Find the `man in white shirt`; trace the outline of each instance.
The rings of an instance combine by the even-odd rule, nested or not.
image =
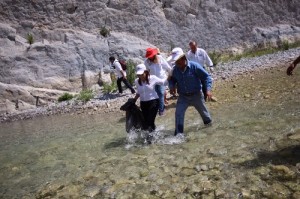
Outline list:
[[[120,95],[123,91],[121,83],[122,81],[126,86],[126,87],[130,89],[132,94],[136,93],[135,92],[135,91],[128,81],[126,77],[126,71],[122,69],[122,67],[120,63],[117,59],[114,58],[116,57],[111,56],[110,58],[109,56],[109,61],[111,62],[113,69],[114,67],[117,75],[117,84]]]
[[[189,46],[190,46],[190,50],[187,52],[186,56],[189,61],[193,61],[199,63],[203,68],[207,70],[207,67],[209,67],[211,73],[213,70],[213,63],[207,53],[204,49],[200,48],[197,47],[197,42],[193,41],[190,41]]]
[[[207,53],[204,49],[200,48],[197,47],[197,42],[195,41],[190,41],[189,46],[190,46],[190,50],[186,53],[186,57],[189,61],[193,61],[200,64],[207,72],[209,67],[209,71],[212,72],[213,72],[213,63]],[[206,102],[206,98],[207,99],[205,86],[201,87],[203,88],[204,98]],[[205,82],[202,82],[202,84],[205,84]]]

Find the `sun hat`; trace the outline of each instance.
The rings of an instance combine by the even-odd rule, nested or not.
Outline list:
[[[146,58],[150,58],[158,54],[158,52],[157,48],[147,48],[146,51],[146,55],[145,56]]]
[[[177,47],[173,49],[171,54],[167,59],[168,62],[175,62],[185,55],[182,49],[178,47]]]
[[[144,64],[140,64],[136,66],[136,75],[142,75],[146,69],[146,66]]]

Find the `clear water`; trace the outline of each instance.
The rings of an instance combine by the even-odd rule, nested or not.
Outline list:
[[[299,177],[295,165],[300,161],[299,142],[286,140],[286,135],[298,131],[300,127],[300,73],[298,69],[292,77],[286,77],[284,68],[262,71],[257,74],[247,75],[235,81],[218,83],[215,88],[214,93],[219,102],[209,102],[208,105],[214,121],[213,126],[205,128],[201,121],[199,116],[193,108],[189,108],[186,114],[185,125],[186,138],[182,139],[173,137],[174,125],[174,101],[170,103],[166,116],[157,118],[157,130],[154,143],[150,145],[144,143],[143,135],[126,134],[124,113],[113,114],[111,113],[91,115],[86,114],[43,117],[30,120],[1,124],[0,135],[0,198],[202,198],[237,198],[248,194],[255,198],[294,198],[300,192]],[[293,173],[292,177],[282,180],[269,169],[273,165],[286,165]],[[276,155],[283,149],[293,149],[283,156]]]

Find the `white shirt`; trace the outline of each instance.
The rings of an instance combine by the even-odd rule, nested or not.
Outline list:
[[[146,67],[149,71],[151,75],[154,75],[162,79],[167,78],[166,71],[170,74],[172,69],[168,63],[161,55],[157,55],[158,57],[158,63],[154,63],[152,62],[148,59],[145,60],[144,63]]]
[[[118,78],[124,77],[123,76],[121,71],[123,71],[123,72],[126,78],[126,71],[122,70],[122,66],[121,65],[117,59],[116,58],[112,65],[115,69],[115,72]]]
[[[145,83],[147,82],[142,82],[142,84],[141,86],[138,82],[138,77],[135,81],[135,84],[137,88],[137,95],[138,93],[140,97],[140,101],[149,101],[154,99],[158,99],[159,98],[156,91],[155,90],[155,85],[162,85],[167,83],[167,78],[163,79],[161,79],[153,75],[150,75],[149,78],[149,84]]]
[[[212,67],[213,65],[213,63],[208,55],[204,49],[198,48],[197,49],[194,55],[190,49],[187,53],[186,56],[188,60],[196,62],[200,64],[204,67]]]

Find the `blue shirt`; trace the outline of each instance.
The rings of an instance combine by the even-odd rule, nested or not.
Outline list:
[[[170,89],[174,88],[177,84],[177,92],[180,94],[191,93],[200,92],[202,88],[202,83],[204,84],[203,86],[206,86],[208,91],[210,91],[212,87],[212,79],[209,73],[206,72],[201,65],[195,62],[191,61],[187,61],[187,65],[185,71],[181,71],[176,65],[174,68],[171,79],[170,78],[169,85]]]

